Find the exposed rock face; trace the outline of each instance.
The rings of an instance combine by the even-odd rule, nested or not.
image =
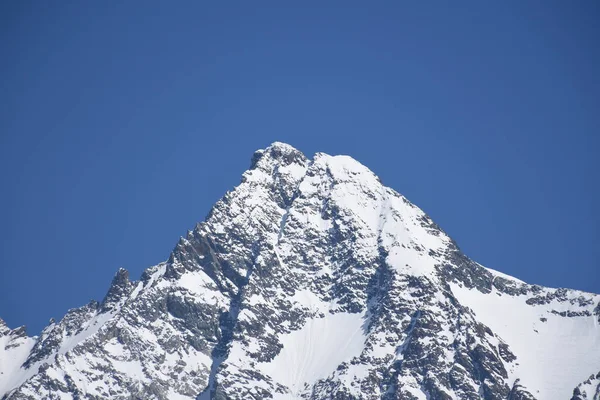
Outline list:
[[[600,367],[599,295],[530,285],[482,266],[467,258],[457,246],[428,216],[395,191],[382,185],[373,173],[350,157],[318,154],[311,160],[289,145],[278,143],[256,153],[240,184],[216,203],[206,219],[180,240],[167,261],[147,270],[139,282],[130,282],[126,270],[118,271],[104,300],[69,311],[59,323],[50,323],[38,338],[28,338],[21,329],[11,331],[0,320],[0,395],[4,399],[268,399],[564,399],[570,397],[583,400],[583,388],[597,383],[577,385]]]
[[[573,396],[570,400],[596,400],[600,399],[600,371],[596,374],[592,374],[584,381],[575,388],[573,392]]]

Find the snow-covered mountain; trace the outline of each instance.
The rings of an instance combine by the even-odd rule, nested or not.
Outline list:
[[[482,266],[466,257],[449,237],[427,215],[395,191],[384,186],[371,171],[350,157],[318,153],[311,160],[289,145],[277,143],[256,152],[239,185],[216,203],[207,218],[180,240],[167,261],[146,270],[139,281],[130,281],[126,270],[119,269],[104,300],[70,310],[60,322],[51,322],[38,337],[27,337],[23,328],[11,330],[0,320],[0,398],[5,399],[361,399],[599,399],[600,382],[600,295],[565,289],[552,289],[526,283]]]

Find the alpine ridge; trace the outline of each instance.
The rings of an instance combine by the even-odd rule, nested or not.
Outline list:
[[[118,270],[104,299],[67,312],[59,322],[53,321],[36,337],[28,337],[24,328],[10,329],[0,318],[0,396],[1,400],[42,399],[366,399],[402,399],[579,400],[600,398],[600,295],[565,289],[554,289],[528,284],[470,260],[450,237],[423,212],[395,191],[384,186],[370,170],[348,156],[331,156],[318,152],[311,160],[292,146],[277,142],[254,154],[250,169],[243,174],[241,183],[215,204],[205,220],[181,238],[166,261],[146,270],[138,281],[131,281],[126,270]]]

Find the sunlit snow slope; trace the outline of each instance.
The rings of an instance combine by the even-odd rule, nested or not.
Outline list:
[[[240,184],[218,201],[204,220],[178,242],[167,261],[148,269],[138,282],[130,281],[127,271],[119,269],[104,300],[69,311],[61,321],[49,324],[39,337],[28,338],[22,329],[10,330],[0,319],[0,395],[2,399],[318,399],[577,399],[597,398],[600,363],[600,295],[565,289],[552,289],[528,284],[477,264],[462,253],[454,241],[417,207],[395,191],[384,186],[371,171],[352,158],[318,153],[311,159],[287,144],[276,143],[256,153]]]

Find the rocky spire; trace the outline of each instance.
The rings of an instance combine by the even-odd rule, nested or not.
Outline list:
[[[0,336],[5,334],[10,330],[6,323],[5,322],[1,317],[0,320]]]
[[[112,281],[109,289],[106,295],[101,304],[102,310],[107,311],[111,309],[128,295],[131,291],[133,287],[132,283],[129,280],[129,274],[127,270],[123,268],[119,268]]]

